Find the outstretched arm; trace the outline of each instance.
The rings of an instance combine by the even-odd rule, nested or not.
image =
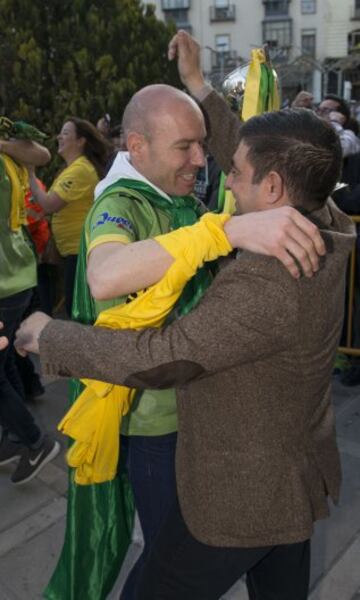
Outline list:
[[[192,379],[220,371],[232,365],[252,361],[256,358],[269,355],[285,348],[292,343],[294,322],[298,319],[297,286],[290,278],[284,278],[279,267],[280,276],[273,279],[268,276],[270,259],[250,257],[251,265],[244,258],[240,261],[236,261],[222,271],[199,305],[192,313],[161,330],[147,329],[140,331],[103,329],[99,327],[88,327],[66,321],[52,321],[44,315],[40,333],[40,345],[42,365],[46,372],[60,375],[91,378],[141,388],[169,387],[182,384]],[[21,335],[23,340],[29,335],[29,322],[40,317],[36,313],[23,323]],[[25,343],[18,336],[17,344]],[[281,302],[282,310],[277,309]]]
[[[309,278],[319,269],[319,256],[325,254],[325,246],[317,227],[292,207],[281,208],[232,217],[223,227],[231,246],[278,258],[293,277],[298,278],[302,272]],[[126,245],[118,242],[102,244],[91,251],[88,261],[87,276],[91,293],[96,300],[105,300],[125,295],[149,287],[160,280],[173,262],[172,258],[159,244],[150,239]]]

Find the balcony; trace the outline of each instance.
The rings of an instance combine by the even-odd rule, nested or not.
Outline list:
[[[177,11],[173,9],[170,12],[170,10],[165,13],[165,22],[167,23],[171,22],[174,23],[177,29],[182,29],[186,31],[191,34],[192,32],[192,27],[188,19],[188,15],[187,11],[182,9]]]
[[[191,4],[190,0],[162,0],[161,2],[162,10],[165,11],[172,10],[170,11],[177,10],[187,10],[190,8],[190,4]]]
[[[263,0],[264,7],[265,11],[265,19],[276,19],[287,18],[289,14],[289,0]]]
[[[270,20],[265,20],[262,22],[263,34],[263,43],[267,43],[271,48],[284,49],[289,49],[292,45],[292,19],[277,19],[276,21]]]
[[[210,6],[210,22],[218,22],[231,21],[235,21],[236,9],[235,4],[231,4],[222,7],[218,6]]]
[[[237,52],[234,50],[228,50],[230,51],[218,52],[211,52],[211,66],[212,70],[216,69],[225,70],[227,71],[236,67],[237,65]]]

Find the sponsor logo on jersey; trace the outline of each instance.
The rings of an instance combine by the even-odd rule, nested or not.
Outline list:
[[[127,229],[133,232],[133,226],[131,222],[127,219],[123,217],[110,215],[109,213],[105,211],[99,215],[99,217],[95,224],[92,227],[92,231],[99,227],[109,223],[114,223],[117,227]]]

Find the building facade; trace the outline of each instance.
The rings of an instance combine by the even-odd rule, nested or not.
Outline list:
[[[313,92],[316,100],[320,100],[322,93],[329,91],[360,101],[360,0],[144,0],[149,4],[154,4],[158,18],[175,23],[177,28],[189,31],[200,43],[202,50],[202,65],[205,73],[217,87],[227,74],[240,64],[249,60],[251,49],[267,43],[281,82],[283,99],[291,99],[300,88]]]

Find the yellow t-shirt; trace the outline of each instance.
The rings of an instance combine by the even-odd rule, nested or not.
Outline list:
[[[86,216],[94,200],[94,189],[99,180],[96,170],[89,160],[85,156],[81,156],[72,163],[59,174],[50,189],[50,192],[54,192],[67,204],[61,210],[53,215],[52,220],[52,229],[57,247],[62,256],[66,256],[72,254],[78,254],[81,230]]]

